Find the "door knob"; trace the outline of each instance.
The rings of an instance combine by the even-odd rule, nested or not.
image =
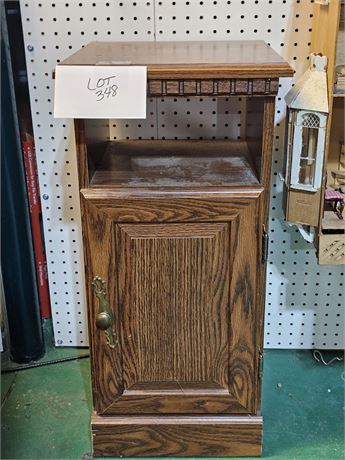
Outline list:
[[[105,333],[107,345],[111,348],[114,349],[118,342],[114,325],[112,310],[110,306],[109,302],[107,298],[107,291],[105,282],[101,277],[96,276],[92,283],[94,290],[95,295],[99,302],[99,308],[98,313],[96,316],[96,327]]]
[[[110,316],[107,312],[103,311],[102,310],[96,317],[96,324],[97,328],[103,330],[107,330],[112,324],[112,320]]]

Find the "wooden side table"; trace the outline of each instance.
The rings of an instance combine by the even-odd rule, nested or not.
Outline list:
[[[245,101],[239,138],[226,140],[109,140],[109,129],[106,121],[75,120],[79,175],[81,194],[92,369],[94,412],[91,420],[94,456],[260,456],[262,440],[262,417],[260,411],[260,390],[268,209],[274,110],[279,77],[292,76],[292,69],[265,42],[237,42],[91,43],[59,65],[95,65],[100,62],[148,65],[148,96],[166,97],[207,96],[229,98],[229,104],[240,96]]]

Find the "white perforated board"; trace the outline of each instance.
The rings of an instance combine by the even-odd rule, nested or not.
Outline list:
[[[46,1],[21,0],[21,6],[40,185],[41,192],[54,328],[56,344],[66,346],[87,346],[87,331],[79,200],[73,126],[72,121],[53,119],[53,88],[52,71],[56,64],[92,40],[216,40],[263,39],[294,66],[298,78],[308,64],[313,2],[308,0],[208,0],[172,1],[168,0],[106,1]],[[344,267],[317,266],[314,247],[305,242],[296,229],[285,224],[282,209],[282,184],[278,175],[283,165],[285,110],[284,95],[291,86],[291,79],[282,79],[277,101],[270,220],[270,240],[266,303],[265,346],[269,348],[344,348],[344,308],[343,289]],[[116,138],[173,138],[226,137],[236,119],[234,105],[220,117],[214,117],[214,111],[220,107],[210,98],[192,98],[188,100],[161,99],[148,101],[148,120],[116,120],[111,123],[111,137]]]

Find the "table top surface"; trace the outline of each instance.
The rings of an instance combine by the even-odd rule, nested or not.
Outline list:
[[[191,41],[189,42],[91,42],[62,62],[60,65],[78,66],[121,65],[147,65],[148,79],[179,78],[269,78],[288,77],[293,75],[293,71],[288,63],[263,41]]]

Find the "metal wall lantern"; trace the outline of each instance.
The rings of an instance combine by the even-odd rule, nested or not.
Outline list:
[[[319,205],[319,193],[322,183],[327,121],[329,108],[328,103],[327,77],[326,73],[327,57],[320,54],[311,54],[310,59],[310,67],[285,97],[288,108],[288,124],[285,183],[287,192],[287,219],[293,222],[310,225],[317,225],[317,214],[315,210]],[[298,205],[304,207],[304,209],[298,209]]]
[[[325,114],[306,111],[300,111],[296,113],[291,112],[291,140],[290,144],[292,151],[290,186],[292,188],[314,192],[321,188],[324,151],[325,145],[325,134],[327,118]]]

